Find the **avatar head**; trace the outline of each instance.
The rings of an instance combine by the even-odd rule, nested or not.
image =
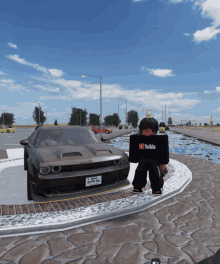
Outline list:
[[[159,128],[158,121],[156,119],[152,118],[145,118],[143,119],[142,119],[139,125],[139,132],[142,136],[142,131],[145,130],[149,129],[152,130],[153,134],[154,132],[157,133]]]
[[[165,127],[165,123],[164,122],[160,122],[160,126],[159,124],[160,127]]]

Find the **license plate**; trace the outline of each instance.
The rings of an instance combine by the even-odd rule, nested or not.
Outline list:
[[[86,187],[96,185],[98,185],[102,183],[102,176],[94,176],[96,177],[92,177],[86,178]]]

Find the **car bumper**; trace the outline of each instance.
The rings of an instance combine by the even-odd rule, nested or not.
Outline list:
[[[86,189],[91,188],[86,186],[86,178],[101,176],[102,183],[94,186],[103,186],[117,182],[123,181],[127,179],[129,173],[130,167],[129,162],[128,164],[117,166],[106,167],[98,169],[88,170],[73,172],[62,172],[55,174],[44,175],[38,174],[37,181],[37,188],[44,189],[53,189],[51,188],[60,189],[64,189],[74,191]]]

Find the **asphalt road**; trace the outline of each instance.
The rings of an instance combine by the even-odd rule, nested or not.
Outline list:
[[[16,128],[17,131],[14,133],[0,133],[0,150],[18,148],[24,148],[22,147],[24,146],[20,145],[20,141],[27,138],[28,137],[33,133],[34,129],[30,128]]]
[[[19,148],[24,148],[22,147],[24,146],[20,145],[20,141],[26,139],[34,132],[34,128],[16,128],[17,131],[14,133],[0,133],[0,150],[10,149]],[[110,129],[114,132],[112,133],[119,131],[132,131],[132,129],[125,129],[119,130],[118,128],[114,128],[114,127]],[[100,134],[95,134],[98,136],[100,136]],[[104,137],[107,134],[103,134]]]

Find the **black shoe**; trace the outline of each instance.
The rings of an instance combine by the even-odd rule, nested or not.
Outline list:
[[[134,188],[133,193],[142,193],[144,191],[140,188]]]
[[[152,194],[157,196],[158,195],[162,195],[162,191],[160,190],[156,191],[152,191]]]

